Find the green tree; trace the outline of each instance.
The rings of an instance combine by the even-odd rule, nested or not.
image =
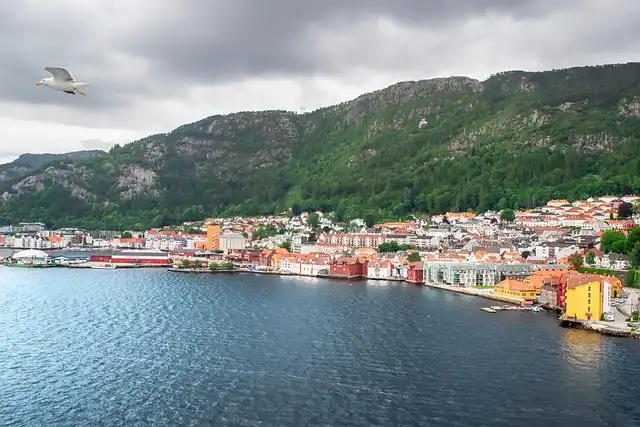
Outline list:
[[[126,231],[121,234],[122,239],[123,238],[132,238],[133,236],[131,232],[130,231]]]
[[[595,255],[593,251],[588,251],[585,258],[585,262],[589,265],[591,265],[595,264]]]
[[[379,245],[378,249],[378,253],[395,253],[399,251],[405,251],[411,248],[409,245],[403,244],[398,244],[398,243],[394,241],[390,241]]]
[[[183,266],[181,267],[188,268],[191,266],[190,260],[186,258],[185,258],[181,260],[181,264]]]
[[[370,228],[374,226],[376,220],[375,215],[370,212],[367,212],[363,217],[363,219],[367,227]]]
[[[640,267],[640,242],[638,242],[634,247],[629,254],[630,261],[634,267]]]
[[[527,259],[531,254],[531,252],[527,250],[525,250],[521,252],[521,256],[522,258]]]
[[[290,252],[291,252],[291,241],[290,239],[286,239],[285,241],[278,245],[278,247],[283,248]]]
[[[201,269],[203,265],[202,266],[202,261],[198,259],[196,260],[195,260],[194,264],[194,268],[199,269]]]
[[[633,214],[633,205],[630,203],[624,202],[619,205],[618,210],[618,217],[621,218],[630,218]]]
[[[220,269],[220,264],[216,262],[212,262],[210,263],[209,264],[209,268],[211,271],[215,271],[219,269]]]
[[[607,230],[602,233],[600,244],[600,250],[605,253],[625,253],[626,240],[626,236],[622,231],[612,230]]]
[[[569,260],[573,268],[573,269],[577,269],[582,268],[583,264],[584,264],[584,260],[583,256],[579,253],[572,254]]]
[[[421,261],[421,259],[420,255],[417,251],[415,252],[411,252],[407,257],[407,261],[412,263]]]
[[[205,216],[204,209],[202,205],[193,205],[188,208],[183,212],[182,216],[184,221],[188,221],[190,222],[194,221],[203,220]]]
[[[515,221],[516,217],[514,211],[511,209],[505,209],[501,211],[500,218],[503,221],[511,222]]]
[[[307,221],[309,226],[314,230],[318,228],[319,224],[319,219],[320,219],[318,214],[314,212],[313,212],[309,214],[308,219]]]

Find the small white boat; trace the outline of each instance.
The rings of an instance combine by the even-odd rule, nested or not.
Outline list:
[[[114,269],[118,268],[114,265],[105,263],[106,264],[95,265],[91,265],[90,268],[95,269]]]

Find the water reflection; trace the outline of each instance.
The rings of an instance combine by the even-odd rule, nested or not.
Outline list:
[[[592,370],[600,367],[604,355],[603,346],[605,340],[604,336],[596,333],[580,330],[567,328],[563,330],[563,347],[565,358],[573,367],[588,370]]]

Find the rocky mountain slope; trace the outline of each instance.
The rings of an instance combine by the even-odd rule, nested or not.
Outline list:
[[[82,150],[71,152],[58,154],[48,153],[37,154],[27,153],[21,155],[12,162],[4,164],[0,164],[0,182],[13,178],[21,176],[45,164],[60,160],[70,160],[81,161],[89,158],[107,154],[102,150]]]
[[[142,227],[218,214],[259,214],[284,208],[333,210],[344,218],[360,216],[400,217],[410,213],[534,206],[551,198],[572,198],[640,191],[640,63],[536,72],[514,71],[497,74],[483,82],[462,76],[400,83],[344,103],[301,115],[286,111],[245,112],[213,116],[175,129],[167,134],[154,135],[112,150],[107,154],[79,161],[59,160],[0,183],[0,221],[37,220],[94,227]]]

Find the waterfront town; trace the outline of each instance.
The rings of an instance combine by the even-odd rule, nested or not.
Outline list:
[[[611,250],[607,235],[640,239],[639,196],[615,197],[611,196],[575,201],[551,200],[544,206],[532,210],[476,213],[455,212],[397,222],[371,223],[359,218],[347,224],[336,223],[330,213],[316,212],[252,218],[213,218],[155,229],[119,232],[73,229],[48,230],[42,223],[24,223],[0,228],[0,245],[6,266],[63,266],[107,269],[139,267],[171,267],[172,271],[237,271],[356,280],[361,279],[400,281],[435,287],[523,306],[538,306],[558,311],[565,322],[603,322],[633,330],[638,329],[638,296],[634,288],[640,281],[636,269],[638,260],[632,251]],[[488,312],[500,311],[500,306],[493,306]]]

